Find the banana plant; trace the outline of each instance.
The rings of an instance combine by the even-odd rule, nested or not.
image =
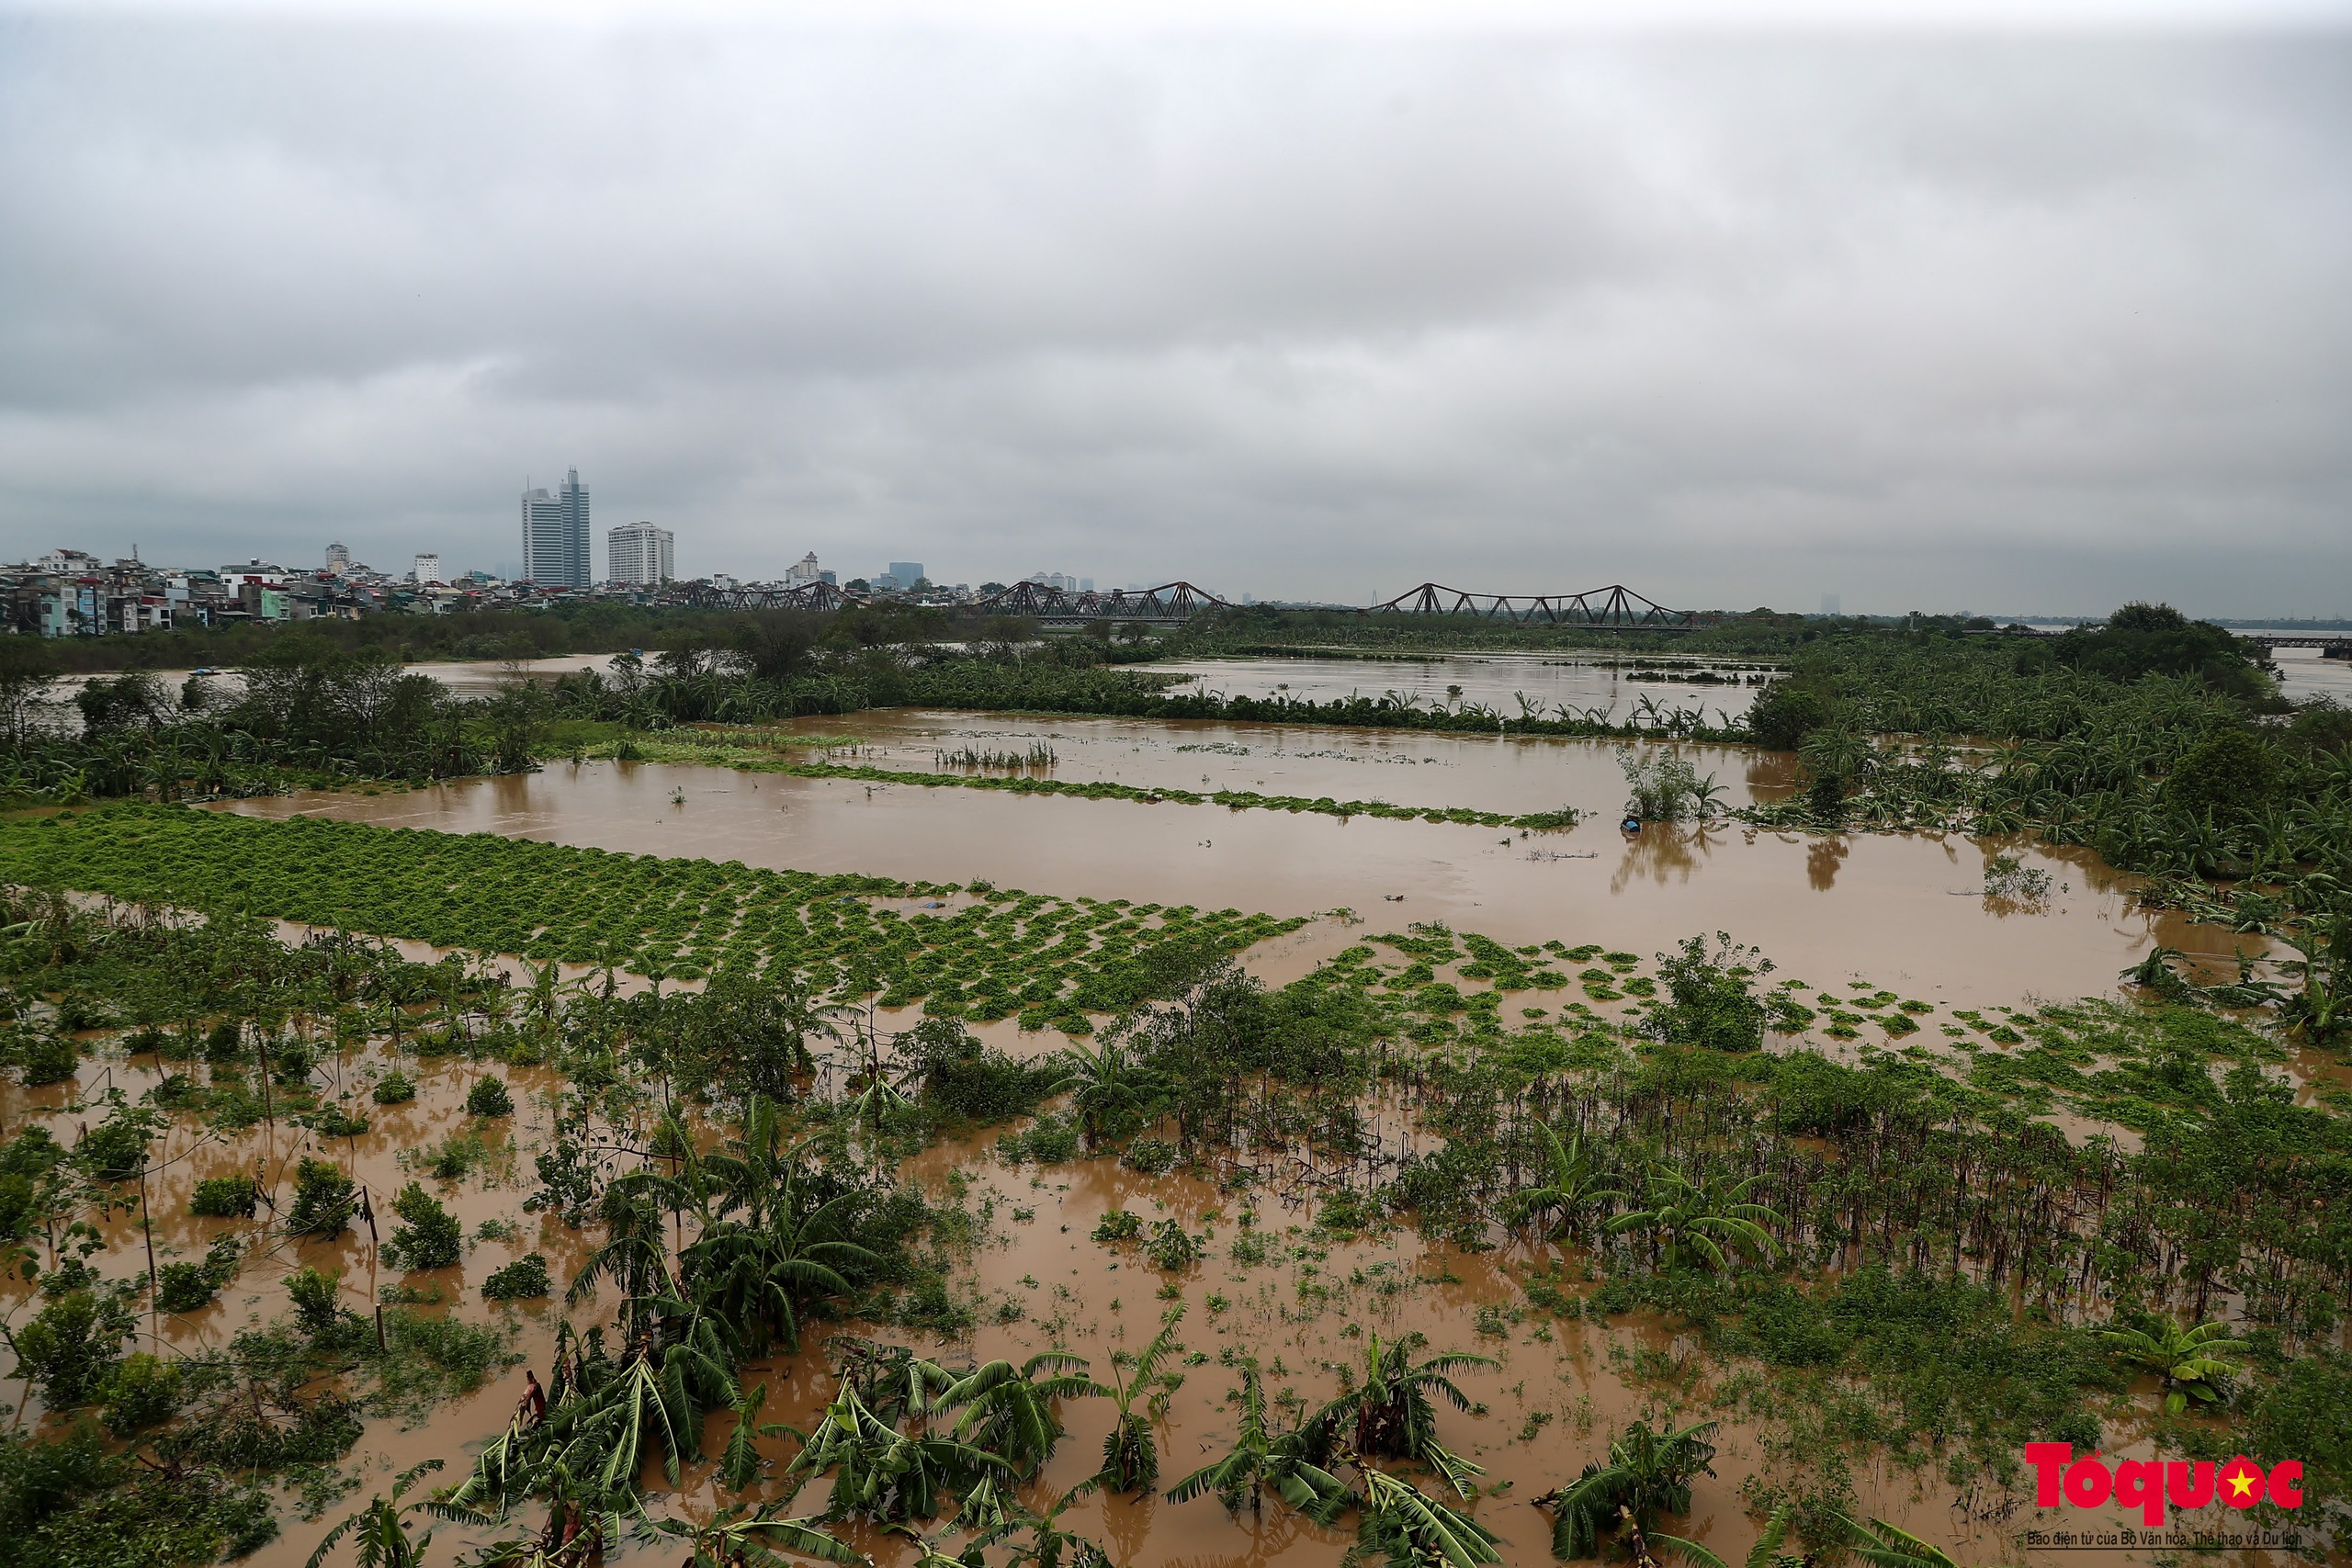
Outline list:
[[[1344,1433],[1348,1451],[1374,1456],[1408,1459],[1434,1464],[1463,1496],[1469,1496],[1469,1477],[1481,1472],[1476,1466],[1444,1450],[1436,1441],[1434,1394],[1459,1410],[1468,1410],[1471,1401],[1449,1378],[1453,1371],[1500,1364],[1491,1357],[1452,1351],[1415,1363],[1411,1357],[1427,1340],[1418,1331],[1384,1344],[1376,1331],[1369,1337],[1360,1382],[1326,1405],[1311,1425],[1335,1439]]]
[[[1343,1481],[1314,1461],[1311,1451],[1317,1446],[1315,1433],[1300,1426],[1277,1434],[1268,1427],[1261,1371],[1254,1359],[1244,1360],[1239,1395],[1240,1427],[1235,1442],[1225,1456],[1184,1477],[1165,1494],[1169,1501],[1182,1503],[1214,1491],[1229,1512],[1238,1512],[1246,1498],[1254,1514],[1261,1509],[1263,1489],[1270,1487],[1293,1507],[1326,1522],[1343,1509],[1349,1492]]]
[[[1111,1359],[1111,1395],[1117,1411],[1111,1432],[1104,1438],[1102,1475],[1108,1489],[1122,1494],[1149,1490],[1157,1482],[1159,1463],[1153,1429],[1146,1412],[1136,1409],[1136,1399],[1155,1382],[1161,1361],[1182,1348],[1175,1334],[1186,1312],[1181,1303],[1166,1314],[1159,1334],[1138,1354],[1114,1353]],[[1167,1395],[1164,1390],[1152,1396],[1152,1406],[1161,1406]]]
[[[1668,1422],[1663,1430],[1653,1430],[1646,1420],[1639,1420],[1610,1445],[1606,1463],[1587,1463],[1578,1480],[1532,1500],[1555,1511],[1554,1552],[1564,1559],[1594,1555],[1602,1531],[1621,1517],[1646,1531],[1658,1515],[1687,1515],[1691,1504],[1691,1479],[1700,1474],[1713,1475],[1713,1445],[1708,1440],[1717,1423],[1697,1423],[1676,1432]]]
[[[884,1524],[933,1517],[951,1495],[993,1472],[1010,1476],[1014,1466],[998,1454],[940,1435],[905,1435],[868,1408],[853,1387],[842,1386],[786,1472],[789,1475],[835,1473],[827,1512],[831,1516],[856,1515]]]
[[[2180,1416],[2191,1401],[2212,1405],[2222,1401],[2222,1380],[2234,1370],[2229,1359],[2245,1354],[2245,1344],[2230,1337],[2228,1325],[2218,1321],[2187,1328],[2165,1319],[2153,1333],[2146,1330],[2113,1328],[2103,1331],[2101,1337],[2125,1363],[2156,1373],[2165,1393],[2164,1407],[2166,1415]]]
[[[1361,1471],[1359,1551],[1378,1551],[1392,1568],[1427,1568],[1441,1562],[1451,1568],[1472,1568],[1501,1562],[1500,1538],[1474,1519],[1385,1472],[1364,1466]]]
[[[1021,1479],[1030,1479],[1050,1457],[1064,1430],[1054,1405],[1058,1399],[1103,1395],[1110,1392],[1085,1374],[1089,1361],[1063,1352],[1041,1352],[1017,1366],[1002,1359],[983,1364],[940,1394],[942,1406],[964,1411],[955,1428],[956,1437],[1001,1457]]]
[[[339,1543],[351,1537],[358,1568],[418,1568],[435,1532],[428,1528],[421,1537],[411,1538],[404,1517],[428,1508],[423,1500],[402,1506],[401,1498],[421,1475],[441,1470],[444,1461],[431,1458],[398,1473],[389,1498],[378,1495],[364,1508],[334,1526],[307,1561],[306,1568],[322,1568]]]
[[[1617,1215],[1606,1227],[1612,1235],[1636,1229],[1647,1231],[1662,1244],[1662,1262],[1668,1271],[1676,1268],[1687,1249],[1718,1272],[1728,1267],[1732,1251],[1747,1248],[1769,1255],[1776,1247],[1764,1224],[1782,1223],[1778,1213],[1767,1206],[1748,1201],[1748,1193],[1764,1179],[1752,1175],[1724,1189],[1703,1179],[1697,1180],[1668,1166],[1653,1167],[1647,1208]]]
[[[1539,1122],[1535,1127],[1545,1146],[1546,1166],[1542,1183],[1518,1194],[1509,1212],[1511,1224],[1541,1221],[1540,1234],[1555,1239],[1571,1233],[1580,1213],[1589,1207],[1624,1197],[1621,1190],[1606,1186],[1589,1148],[1579,1135],[1564,1141],[1551,1127]]]
[[[667,1518],[646,1521],[650,1532],[669,1540],[685,1542],[690,1552],[681,1568],[783,1568],[788,1554],[843,1564],[869,1563],[870,1559],[824,1531],[809,1517],[781,1517],[763,1507],[745,1517],[730,1508],[704,1525]]]

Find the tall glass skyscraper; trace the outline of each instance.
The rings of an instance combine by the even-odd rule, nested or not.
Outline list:
[[[565,483],[555,495],[541,488],[526,491],[522,498],[523,577],[541,585],[587,588],[594,584],[590,540],[590,491],[581,484],[576,468],[569,470]]]

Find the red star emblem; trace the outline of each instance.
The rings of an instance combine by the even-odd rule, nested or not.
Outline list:
[[[2216,1493],[2219,1499],[2232,1507],[2247,1508],[2261,1501],[2264,1495],[2266,1477],[2264,1471],[2245,1456],[2238,1455],[2218,1472]]]

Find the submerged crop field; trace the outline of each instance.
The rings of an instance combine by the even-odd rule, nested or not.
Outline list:
[[[1724,938],[1645,957],[1578,934],[1514,948],[1436,925],[1373,930],[1288,985],[1260,983],[1235,958],[1299,922],[873,879],[807,877],[504,840],[117,807],[0,827],[0,876],[114,899],[18,894],[9,917],[6,1227],[23,1267],[10,1325],[31,1419],[7,1450],[21,1562],[300,1562],[345,1518],[326,1562],[367,1540],[414,1543],[415,1562],[816,1558],[1178,1561],[1201,1551],[1480,1562],[1679,1550],[1738,1557],[1758,1533],[1818,1555],[2003,1549],[2033,1509],[2026,1442],[2226,1461],[2238,1451],[2305,1456],[2312,1498],[2342,1486],[2352,1134],[2340,1097],[2296,1079],[2283,1043],[2194,998],[1954,1010],[1860,982],[1813,987]],[[405,961],[372,936],[538,960],[514,977],[472,957]],[[2344,1515],[2264,1506],[2273,1526],[2324,1551]],[[1037,1033],[1008,1054],[965,1023],[1019,1014]],[[256,916],[334,929],[291,946]],[[435,1135],[386,1138],[424,1100]],[[664,992],[639,977],[692,968],[702,983]]]
[[[744,624],[739,637],[461,701],[379,661],[284,649],[233,704],[179,713],[138,677],[85,687],[83,735],[21,724],[0,863],[0,1326],[16,1360],[0,1460],[0,1563],[731,1564],[866,1559],[900,1568],[1609,1562],[1899,1567],[2194,1560],[2190,1547],[2120,1538],[2159,1522],[2262,1564],[2352,1552],[2352,1192],[2341,715],[2287,704],[2223,634],[2140,606],[2100,632],[2014,645],[1952,627],[1816,634],[1768,619],[1694,634],[1688,656],[1757,688],[1744,713],[1408,693],[1179,696],[1152,655],[1298,654],[1266,614],[1175,638],[920,646],[876,614]],[[1904,920],[1958,943],[1948,962],[1796,935],[1865,833],[1905,849]],[[1777,868],[1790,887],[1741,908],[1690,871],[1710,854]],[[546,841],[592,789],[626,849]],[[2055,951],[2039,995],[1969,955]],[[378,827],[342,815],[425,820],[458,801],[485,833]],[[2241,1511],[2198,1498],[2260,1460],[2261,1493]],[[1443,645],[1430,628],[1370,622],[1399,652]],[[1642,645],[1628,681],[1679,653]],[[922,704],[921,723],[850,716]]]

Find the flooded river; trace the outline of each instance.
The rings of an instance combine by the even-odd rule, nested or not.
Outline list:
[[[454,832],[484,831],[644,853],[738,860],[752,865],[999,885],[1076,896],[1303,915],[1345,907],[1383,931],[1435,919],[1515,945],[1557,939],[1653,954],[1693,934],[1724,930],[1815,985],[1860,978],[1970,1007],[2110,991],[2118,973],[2154,942],[2225,955],[2228,939],[2132,907],[2123,879],[2089,856],[1944,835],[1814,835],[1719,825],[1657,825],[1627,836],[1606,816],[1569,831],[1529,833],[1454,825],[796,778],[650,762],[551,763],[545,772],[381,794],[311,792],[222,807],[260,817],[300,814]],[[1474,766],[1462,741],[1433,750],[1414,737],[1409,747],[1451,758],[1442,794],[1456,804],[1536,807],[1559,802],[1550,776],[1579,778],[1567,793],[1606,811],[1612,749],[1588,742],[1485,742],[1487,761]],[[1272,751],[1261,758],[1183,752],[1182,766],[1291,781],[1357,765]],[[1981,897],[1985,860],[2006,849],[2050,874],[2052,897],[2030,906]],[[1318,921],[1262,956],[1280,979],[1352,940],[1350,926]],[[1528,782],[1539,745],[1546,783]],[[1179,760],[1166,750],[1143,754],[1161,767]],[[1331,745],[1328,730],[1289,736]]]
[[[814,754],[920,770],[954,752],[1049,753],[1045,776],[1526,812],[1572,804],[1600,814],[1577,829],[1547,832],[789,777],[684,765],[592,761],[412,791],[314,793],[219,807],[264,818],[299,814],[822,872],[843,871],[1283,915],[1344,910],[1252,951],[1252,967],[1279,982],[1368,934],[1435,920],[1517,945],[1557,939],[1649,954],[1720,929],[1818,987],[1862,979],[1948,1007],[1984,1008],[2105,992],[2153,942],[2223,955],[2230,939],[2134,908],[2126,879],[2087,856],[1951,835],[1802,835],[1720,823],[1618,829],[1624,784],[1611,743],[886,711],[790,726]],[[1159,1432],[1163,1487],[1216,1456],[1233,1437],[1237,1358],[1259,1357],[1272,1397],[1320,1404],[1370,1342],[1419,1330],[1434,1350],[1472,1350],[1498,1360],[1457,1378],[1474,1409],[1441,1414],[1442,1440],[1487,1469],[1476,1510],[1513,1565],[1548,1562],[1549,1519],[1531,1500],[1578,1473],[1634,1416],[1704,1419],[1719,1367],[1647,1317],[1558,1319],[1531,1307],[1521,1280],[1544,1269],[1572,1296],[1586,1289],[1582,1255],[1514,1240],[1471,1251],[1401,1229],[1344,1240],[1313,1230],[1313,1182],[1275,1180],[1242,1191],[1182,1174],[1145,1178],[1106,1158],[1012,1166],[993,1153],[992,1141],[933,1147],[901,1174],[974,1213],[979,1241],[956,1276],[981,1325],[963,1344],[914,1346],[963,1361],[1068,1348],[1105,1377],[1114,1350],[1139,1348],[1179,1305],[1185,1352]],[[476,1240],[463,1264],[429,1280],[462,1316],[513,1324],[514,1353],[545,1374],[560,1305],[487,1306],[476,1294],[487,1272],[531,1249],[546,1254],[560,1291],[593,1238],[521,1208],[533,1153],[548,1134],[544,1073],[500,1068],[514,1080],[519,1108],[478,1173],[441,1190]],[[1248,1568],[1340,1562],[1351,1539],[1275,1509],[1232,1517],[1211,1497],[1185,1504],[1096,1496],[1072,1506],[1065,1522],[1102,1540],[1123,1568]],[[349,1465],[361,1489],[254,1557],[263,1568],[296,1568],[332,1520],[413,1461],[438,1455],[460,1472],[521,1393],[520,1366],[413,1428],[375,1419]],[[279,1278],[300,1261],[344,1268],[346,1304],[364,1314],[388,1281],[365,1230],[254,1258],[219,1306],[148,1325],[172,1345],[211,1345],[284,1311]],[[379,1212],[424,1149],[459,1129],[471,1066],[424,1066],[413,1104],[375,1111],[369,1134],[325,1147],[368,1185]],[[224,1223],[186,1216],[192,1180],[232,1167],[279,1173],[314,1136],[279,1126],[223,1142],[180,1132],[153,1201],[159,1257],[194,1258]],[[1859,1506],[1949,1544],[1965,1562],[2019,1560],[1993,1523],[1956,1511],[1939,1483],[1855,1461]],[[1737,1562],[1756,1537],[1741,1486],[1780,1464],[1758,1424],[1725,1420],[1716,1466],[1679,1529]],[[1205,1239],[1203,1262],[1170,1274],[1091,1234],[1113,1209],[1177,1222]],[[752,1369],[772,1389],[763,1418],[809,1426],[831,1390],[820,1346]],[[1065,1406],[1069,1433],[1029,1499],[1042,1507],[1093,1472],[1113,1411],[1095,1399]],[[1733,805],[1778,797],[1792,786],[1785,758],[1688,747]],[[2051,896],[2030,904],[1984,897],[1984,864],[1999,852],[2049,874]],[[723,1502],[704,1465],[677,1488],[648,1472],[657,1507],[705,1515]],[[6,1122],[67,1101],[58,1087],[0,1089]],[[2109,1454],[2152,1454],[2146,1424],[2118,1417],[2108,1425]],[[904,1540],[846,1532],[883,1563],[914,1562]],[[334,1065],[357,1086],[389,1064],[373,1046]],[[138,1267],[136,1221],[121,1219],[109,1265]],[[104,1067],[134,1094],[153,1076],[146,1064]],[[674,1550],[616,1552],[616,1561],[671,1564]],[[822,1482],[792,1502],[795,1514],[822,1508]],[[2127,1561],[2123,1552],[2075,1552],[2068,1564]],[[846,1324],[827,1334],[908,1337]],[[720,1416],[705,1437],[715,1453],[730,1419]],[[773,1472],[752,1497],[785,1498]]]
[[[1553,656],[1502,654],[1380,658],[1241,658],[1166,661],[1147,667],[1154,672],[1182,674],[1190,680],[1181,690],[1253,697],[1284,696],[1318,702],[1399,694],[1425,707],[1478,705],[1514,717],[1529,712],[1550,718],[1595,711],[1622,723],[1646,700],[1661,708],[1705,708],[1712,725],[1745,714],[1762,682],[1781,667],[1775,662],[1737,659],[1709,660],[1666,652],[1651,657],[1602,655]]]

